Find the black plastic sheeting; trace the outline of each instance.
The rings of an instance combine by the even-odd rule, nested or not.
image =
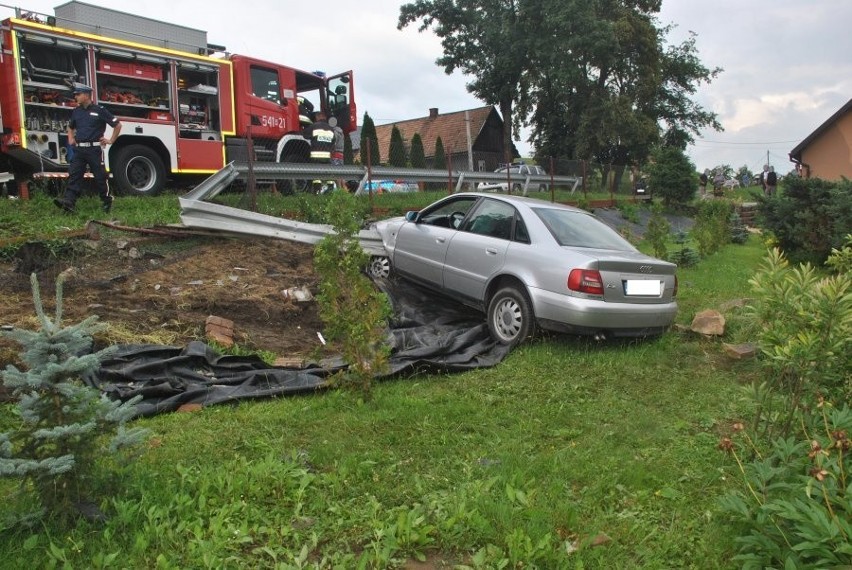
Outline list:
[[[88,378],[87,382],[113,398],[125,401],[138,395],[143,398],[136,407],[141,417],[175,410],[186,403],[206,406],[241,400],[273,397],[314,391],[328,386],[329,377],[346,366],[339,360],[310,365],[300,370],[271,367],[258,358],[220,355],[203,343],[195,341],[182,348],[157,345],[121,345],[103,361],[96,376]],[[497,365],[511,349],[492,340],[482,314],[405,282],[378,280],[377,285],[388,294],[395,311],[388,335],[391,351],[389,371],[380,377],[391,377],[438,371],[460,371]]]

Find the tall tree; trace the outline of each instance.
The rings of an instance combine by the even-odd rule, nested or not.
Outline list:
[[[366,166],[369,162],[373,165],[377,165],[381,163],[380,151],[379,149],[376,129],[373,121],[369,114],[365,112],[361,130],[360,153],[361,164]],[[370,155],[368,162],[368,146]]]
[[[436,170],[447,170],[447,160],[442,139],[439,135],[436,139],[435,143],[432,168]],[[446,187],[443,183],[430,183],[430,189],[439,190]]]
[[[445,151],[442,139],[440,136],[437,136],[435,144],[433,162],[433,169],[439,170],[443,170],[447,169],[447,164]]]
[[[406,167],[408,161],[404,141],[400,131],[395,124],[392,129],[388,153],[388,165],[396,167]]]
[[[415,133],[412,137],[411,142],[411,146],[409,156],[409,161],[412,168],[425,168],[426,163],[425,160],[425,152],[422,139],[419,133]]]
[[[529,49],[533,60],[530,95],[520,112],[529,117],[533,132],[531,139],[540,155],[562,155],[616,165],[616,182],[622,176],[624,166],[645,161],[656,144],[684,148],[703,127],[721,128],[715,116],[690,100],[699,85],[712,80],[721,70],[706,68],[697,57],[694,35],[680,45],[665,47],[670,27],[660,27],[655,15],[659,12],[660,0],[602,0],[598,2],[583,0],[529,0],[541,9],[542,30],[531,41]]]
[[[444,54],[435,61],[449,74],[458,69],[474,79],[467,85],[468,90],[480,99],[490,104],[498,104],[504,122],[503,143],[507,153],[512,153],[513,107],[524,98],[527,92],[525,78],[529,65],[527,42],[536,32],[540,22],[530,18],[527,4],[535,4],[537,0],[417,0],[401,6],[397,28],[401,29],[415,22],[420,22],[419,32],[431,29],[440,38]]]

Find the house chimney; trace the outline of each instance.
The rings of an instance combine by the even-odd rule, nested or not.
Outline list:
[[[438,108],[436,107],[434,108],[430,108],[429,111],[429,118],[432,119],[437,118],[438,114]]]

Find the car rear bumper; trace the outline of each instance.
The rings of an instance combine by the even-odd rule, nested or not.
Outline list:
[[[601,331],[613,336],[643,336],[662,333],[673,323],[677,312],[677,302],[651,304],[629,303],[609,303],[598,300],[586,299],[554,293],[540,289],[530,288],[530,295],[536,317],[542,327],[551,330],[581,334],[593,334]]]

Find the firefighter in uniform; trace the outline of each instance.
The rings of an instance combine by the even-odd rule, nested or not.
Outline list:
[[[322,110],[315,113],[314,123],[310,127],[310,153],[311,163],[330,164],[334,141],[334,133],[333,129],[326,120],[326,116]],[[320,185],[318,191],[322,193],[322,181],[315,180],[314,185]]]
[[[92,88],[86,85],[75,84],[73,91],[77,107],[73,109],[67,132],[69,144],[73,150],[73,155],[70,162],[68,183],[63,198],[54,200],[56,205],[67,212],[73,213],[77,199],[81,196],[82,182],[87,165],[91,170],[101,199],[104,212],[109,213],[114,199],[110,193],[103,161],[103,147],[114,142],[121,130],[121,124],[113,114],[92,101]],[[112,127],[111,137],[107,139],[104,135],[107,124]]]

